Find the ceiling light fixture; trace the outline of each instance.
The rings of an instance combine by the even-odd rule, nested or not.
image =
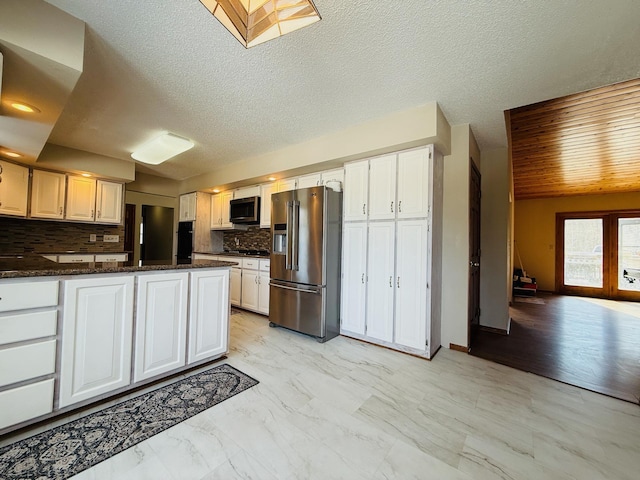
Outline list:
[[[199,0],[247,49],[251,47],[278,37],[319,21],[321,17],[312,0]]]
[[[141,162],[154,165],[157,165],[167,160],[192,148],[195,144],[190,140],[170,133],[166,133],[157,137],[150,141],[143,144],[135,151],[131,155],[132,158]]]
[[[39,113],[41,112],[38,108],[23,102],[11,101],[10,104],[11,107],[22,112],[31,113]]]
[[[275,181],[276,179],[275,177],[271,176],[267,178],[269,179],[267,180],[271,181]]]
[[[8,157],[15,158],[19,158],[23,156],[22,154],[13,151],[7,150],[2,150],[2,154]]]
[[[88,173],[82,173],[81,176],[88,178],[90,178],[92,175]]]
[[[215,188],[211,190],[213,191],[211,192],[216,193],[220,193],[220,189]]]

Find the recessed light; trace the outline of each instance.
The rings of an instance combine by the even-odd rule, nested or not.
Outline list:
[[[213,191],[211,192],[215,193],[219,193],[220,191],[219,189],[215,188],[211,190]]]
[[[23,156],[22,154],[12,151],[8,150],[4,150],[3,149],[2,154],[8,157],[15,158],[19,158]]]
[[[9,103],[11,107],[22,112],[31,113],[40,113],[41,111],[36,107],[26,103],[22,102],[13,101]]]
[[[81,176],[86,177],[88,178],[92,176],[91,174],[87,173],[82,173]]]
[[[267,178],[269,179],[267,180],[271,181],[275,181],[276,179],[276,178],[272,176]]]

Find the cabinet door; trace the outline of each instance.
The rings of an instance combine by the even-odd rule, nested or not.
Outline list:
[[[28,184],[29,176],[29,168],[7,162],[0,161],[0,214],[19,216],[25,217],[27,213]]]
[[[269,312],[269,295],[270,289],[269,284],[270,280],[270,276],[269,272],[260,272],[258,278],[258,311],[268,316]]]
[[[195,271],[190,273],[189,339],[188,364],[198,361],[221,355],[228,351],[229,300],[229,270],[223,269],[212,271]]]
[[[56,173],[37,170],[33,170],[31,200],[31,208],[30,217],[35,218],[62,219],[65,196],[66,178],[65,174]]]
[[[367,219],[368,185],[369,164],[367,160],[351,163],[345,165],[344,191],[343,198],[344,221],[361,221]]]
[[[192,193],[186,194],[180,196],[179,214],[180,221],[194,221],[196,213],[196,192]]]
[[[230,220],[230,203],[233,198],[233,191],[221,193],[221,227],[225,229],[229,229],[234,228]]]
[[[397,245],[395,317],[395,343],[421,350],[425,349],[428,316],[427,311],[428,298],[427,281],[428,241],[428,220],[407,220],[397,222]]]
[[[93,222],[95,218],[96,180],[80,176],[68,176],[68,186],[65,218],[69,220],[88,221]]]
[[[135,357],[134,372],[134,382],[138,382],[175,369],[185,365],[187,314],[188,272],[181,273],[139,275],[138,279],[136,307]]]
[[[343,229],[342,289],[341,300],[341,330],[364,335],[365,331],[366,266],[367,262],[367,223],[345,223]]]
[[[250,310],[258,311],[258,294],[259,290],[258,279],[259,276],[258,271],[248,270],[243,269],[242,272],[241,306]]]
[[[370,165],[369,188],[371,193],[370,198],[369,220],[375,220],[394,219],[396,210],[396,155],[393,154],[375,158],[370,160]]]
[[[222,194],[216,194],[212,195],[211,204],[211,229],[220,229],[222,222]]]
[[[134,276],[116,277],[106,278],[85,278],[66,281],[65,286],[61,351],[59,406],[63,407],[107,393],[130,384],[132,341]]]
[[[230,274],[230,301],[231,305],[237,306],[241,306],[242,279],[242,273],[241,269],[237,268],[232,268]]]
[[[318,186],[321,185],[321,176],[320,172],[315,174],[305,175],[298,178],[297,188],[299,189]]]
[[[375,339],[389,342],[393,341],[394,289],[394,282],[395,222],[369,223],[367,268],[368,269],[366,335]]]
[[[233,199],[239,199],[253,197],[260,195],[260,185],[255,186],[247,187],[237,189],[233,194]]]
[[[261,228],[270,228],[271,224],[271,195],[277,191],[277,183],[269,183],[261,186],[261,202],[260,225]]]
[[[398,157],[398,165],[397,218],[407,218],[426,217],[428,214],[430,193],[429,190],[429,183],[430,149],[425,148],[421,149],[400,153]]]
[[[337,169],[329,170],[321,173],[321,185],[327,185],[327,182],[335,181],[340,182],[341,185],[344,185],[344,176],[345,178],[344,168]]]
[[[96,208],[96,223],[119,224],[122,222],[123,186],[123,184],[98,180],[97,185]]]
[[[278,185],[278,192],[288,191],[291,190],[295,190],[297,187],[297,178],[291,178],[287,179],[279,180]]]

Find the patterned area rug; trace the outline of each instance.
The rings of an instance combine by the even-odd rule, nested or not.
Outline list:
[[[134,445],[255,385],[259,382],[228,365],[224,364],[105,409],[7,446],[0,449],[0,479],[12,480],[17,479],[66,479]]]

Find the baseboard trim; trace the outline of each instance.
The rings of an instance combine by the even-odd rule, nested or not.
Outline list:
[[[494,327],[485,326],[481,326],[478,328],[482,331],[506,336],[508,335],[508,330],[496,328]]]
[[[449,348],[452,350],[468,353],[469,349],[468,347],[463,346],[450,343],[450,344]]]

